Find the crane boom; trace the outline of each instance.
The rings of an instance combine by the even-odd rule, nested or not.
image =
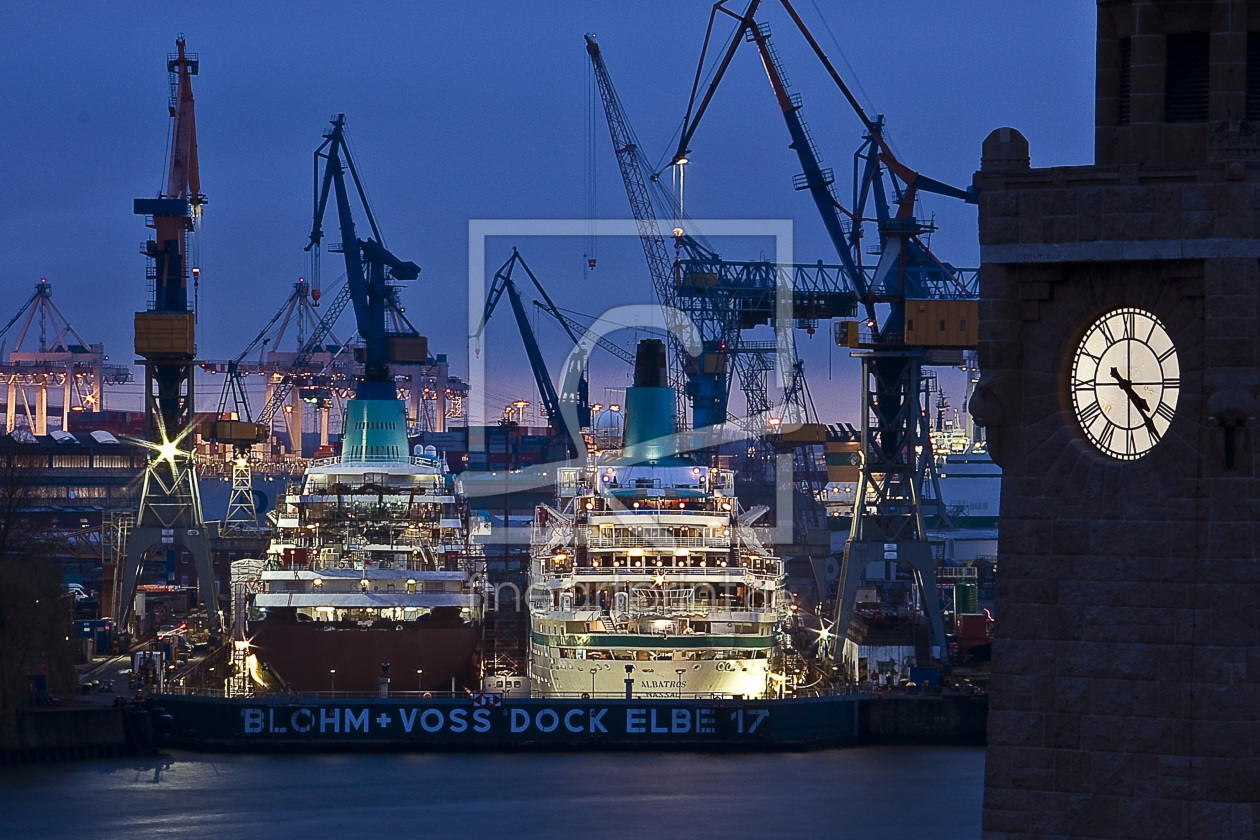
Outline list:
[[[662,236],[640,162],[641,152],[607,70],[599,46],[590,35],[585,35],[586,48],[591,60],[616,157],[658,301],[662,308],[669,335],[671,365],[669,369],[670,383],[680,397],[686,391],[691,391],[695,427],[725,422],[724,399],[720,418],[711,419],[712,412],[705,409],[704,401],[714,399],[708,395],[695,393],[696,388],[681,388],[683,372],[695,367],[680,338],[693,328],[677,303],[674,263],[670,258],[665,240]],[[676,407],[680,429],[685,428],[685,415],[679,403]]]
[[[488,321],[506,291],[540,395],[549,422],[563,438],[570,457],[576,457],[582,452],[580,429],[573,429],[563,409],[560,397],[551,379],[535,335],[531,327],[518,287],[511,276],[518,263],[537,288],[546,295],[538,281],[514,247],[512,255],[496,273],[487,298],[482,318],[473,337],[480,338]],[[589,408],[585,407],[585,419],[578,419],[579,425],[589,424]],[[584,397],[579,404],[579,414],[583,408],[585,389],[579,385],[578,392]]]
[[[314,154],[315,186],[313,224],[306,249],[318,253],[323,237],[322,224],[330,193],[335,197],[342,240],[340,250],[344,257],[350,299],[353,303],[358,331],[365,343],[365,378],[356,385],[356,395],[362,399],[393,399],[396,395],[389,371],[391,336],[386,329],[386,314],[391,296],[386,279],[398,282],[415,280],[421,269],[415,262],[401,260],[386,248],[344,138],[345,114],[338,114],[330,120],[332,128]],[[344,172],[348,169],[373,236],[362,240],[357,236]],[[320,160],[325,162],[323,178],[319,174]],[[416,338],[413,330],[403,337]]]
[[[185,50],[185,40],[181,37],[176,40],[177,54],[168,60],[168,71],[173,75],[175,88],[170,109],[173,120],[170,159],[165,198],[186,198],[194,208],[194,215],[205,199],[200,192],[200,186],[193,95],[190,76],[197,73],[199,63],[197,58],[188,56]]]
[[[636,358],[634,353],[602,336],[596,336],[590,333],[588,328],[575,319],[565,314],[557,308],[535,300],[535,306],[548,314],[561,325],[575,342],[587,340],[592,340],[595,344],[628,364],[634,364]]]

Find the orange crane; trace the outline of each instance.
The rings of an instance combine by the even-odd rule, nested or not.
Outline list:
[[[168,56],[167,68],[171,81],[171,141],[165,190],[155,198],[135,199],[134,213],[145,216],[155,235],[145,245],[151,296],[147,310],[135,314],[135,351],[143,360],[145,378],[146,440],[141,442],[150,449],[136,522],[127,540],[120,597],[116,607],[120,626],[126,626],[147,552],[155,548],[173,553],[180,546],[192,556],[211,631],[216,635],[221,626],[213,569],[208,549],[193,456],[195,316],[189,300],[189,235],[195,230],[205,198],[200,188],[191,76],[199,72],[198,56],[186,52],[183,35],[176,39],[177,52]],[[195,288],[200,269],[191,269]]]

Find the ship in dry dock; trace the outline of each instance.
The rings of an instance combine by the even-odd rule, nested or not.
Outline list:
[[[533,693],[546,697],[615,696],[682,697],[776,697],[782,684],[780,638],[787,601],[782,562],[758,539],[753,524],[766,509],[743,512],[733,494],[734,474],[677,454],[673,389],[666,385],[664,345],[658,340],[644,340],[637,351],[634,386],[627,390],[624,450],[609,463],[559,469],[557,506],[540,506],[535,519],[530,582],[530,674]]]
[[[262,560],[236,561],[233,574],[238,584],[257,591],[248,599],[250,671],[266,684],[296,691],[376,691],[382,679],[393,680],[395,690],[448,690],[478,685],[484,564],[466,529],[466,510],[455,479],[435,452],[408,457],[402,402],[386,400],[352,400],[342,456],[314,461],[276,509],[277,534]]]

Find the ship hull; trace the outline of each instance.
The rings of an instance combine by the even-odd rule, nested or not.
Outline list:
[[[544,697],[624,697],[626,693],[626,678],[632,679],[631,690],[633,696],[651,698],[690,697],[740,697],[758,699],[766,696],[770,682],[770,659],[663,660],[647,661],[576,659],[560,657],[555,649],[535,645],[531,659],[531,685],[536,695]],[[627,674],[625,665],[632,665],[635,669]]]
[[[382,677],[388,677],[393,691],[451,691],[453,678],[456,690],[477,690],[480,680],[479,658],[482,633],[480,626],[421,628],[400,624],[403,629],[353,628],[331,628],[319,622],[276,622],[265,620],[251,627],[250,649],[260,664],[265,662],[265,669],[279,676],[291,691],[377,692]],[[389,665],[388,672],[382,670],[382,662]]]

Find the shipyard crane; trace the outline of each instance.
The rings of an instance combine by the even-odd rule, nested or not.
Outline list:
[[[559,314],[547,293],[523,259],[514,247],[512,255],[496,273],[487,298],[482,317],[473,337],[479,341],[490,317],[506,291],[519,330],[548,421],[552,427],[564,440],[569,458],[576,458],[586,451],[580,430],[590,424],[590,410],[584,358],[578,362],[576,371],[571,367],[566,370],[565,392],[573,396],[574,411],[568,413],[553,383],[527,315],[518,287],[512,275],[518,264],[549,305],[553,314]],[[576,347],[581,347],[577,335],[565,325],[565,328]],[[576,380],[570,388],[569,378]]]
[[[935,573],[922,515],[924,475],[931,473],[931,449],[922,397],[921,365],[960,354],[975,342],[975,279],[934,257],[920,236],[934,229],[914,215],[918,193],[930,192],[974,203],[975,194],[923,176],[901,163],[884,138],[883,118],[867,115],[788,0],[780,2],[857,115],[866,133],[854,160],[854,201],[849,210],[834,195],[834,171],[824,168],[803,117],[801,98],[791,92],[768,27],[754,19],[761,0],[751,0],[743,14],[727,9],[725,0],[713,7],[674,163],[684,166],[691,156],[690,142],[735,52],[744,40],[754,43],[787,127],[793,149],[802,168],[793,185],[809,192],[841,264],[837,275],[855,293],[866,320],[837,324],[838,343],[851,347],[862,362],[864,392],[862,466],[851,531],[842,563],[836,610],[836,631],[842,641],[849,627],[858,584],[869,561],[887,559],[908,563],[915,569],[934,639],[943,654],[946,642],[935,592]],[[702,98],[696,103],[710,38],[719,13],[735,19],[738,25]],[[877,227],[879,260],[873,268],[862,263],[862,238],[871,222]],[[683,272],[698,270],[684,262]]]
[[[389,284],[416,280],[421,269],[416,263],[398,258],[386,247],[345,140],[345,114],[338,114],[330,120],[331,128],[314,154],[315,183],[313,223],[306,250],[312,252],[316,275],[323,236],[323,220],[331,192],[336,204],[341,243],[329,249],[343,254],[349,298],[353,305],[358,331],[364,342],[364,375],[355,388],[357,398],[363,400],[393,400],[398,396],[389,372],[389,362],[420,363],[427,361],[427,342],[412,328],[401,331],[388,331],[387,312],[395,298]],[[357,236],[345,174],[350,173],[361,208],[371,230],[370,238],[361,239]],[[325,163],[322,180],[319,172],[321,160]]]
[[[141,442],[150,449],[136,522],[127,540],[120,598],[115,610],[120,626],[127,626],[147,552],[154,547],[174,552],[176,545],[185,548],[192,556],[210,627],[216,639],[221,626],[216,586],[206,538],[193,455],[195,314],[189,304],[189,236],[196,228],[205,199],[200,186],[191,76],[199,72],[198,56],[186,52],[183,36],[176,39],[177,52],[168,55],[167,68],[171,83],[170,115],[172,122],[165,189],[156,197],[134,200],[134,213],[145,216],[155,235],[145,245],[152,296],[147,311],[135,313],[135,351],[144,360],[145,380],[146,440]],[[200,268],[191,268],[195,286]]]
[[[567,334],[576,341],[591,342],[628,364],[634,365],[635,360],[635,354],[603,336],[598,336],[590,333],[588,327],[554,305],[549,300],[545,303],[535,300],[534,304],[537,309],[547,314],[563,327]]]
[[[850,315],[857,296],[833,267],[818,265],[782,266],[767,262],[729,263],[680,228],[673,229],[674,252],[682,259],[671,259],[659,226],[647,184],[659,183],[639,145],[610,78],[599,46],[588,34],[586,43],[623,181],[656,292],[671,336],[671,384],[692,402],[692,428],[714,427],[727,421],[732,368],[737,372],[748,400],[748,413],[763,424],[771,407],[765,379],[772,368],[768,358],[779,356],[785,380],[798,360],[790,333],[781,333],[777,342],[745,342],[740,331],[772,321],[778,286],[786,281],[795,287],[792,316],[800,320]],[[690,356],[677,336],[698,333],[699,355]],[[679,428],[685,428],[681,411]]]
[[[668,333],[669,353],[669,383],[677,395],[676,414],[679,431],[687,427],[682,398],[685,393],[692,403],[692,426],[697,429],[726,422],[725,401],[716,396],[727,388],[726,371],[706,371],[704,348],[698,360],[690,356],[681,337],[693,331],[689,320],[678,305],[678,295],[675,285],[674,263],[660,230],[644,173],[650,169],[613,85],[598,45],[590,35],[585,35],[586,46],[603,106],[615,154],[635,220],[657,298],[662,309]]]
[[[271,434],[273,421],[291,390],[298,375],[324,346],[325,341],[349,300],[348,287],[343,286],[321,318],[312,325],[309,337],[301,344],[297,355],[289,365],[289,370],[275,386],[256,422],[253,417],[245,387],[243,365],[247,356],[272,340],[271,331],[279,322],[282,328],[273,339],[278,343],[291,316],[301,312],[300,305],[307,296],[315,293],[300,279],[286,301],[247,347],[223,367],[226,377],[214,419],[202,424],[201,432],[203,439],[232,446],[231,489],[223,526],[226,531],[254,531],[259,527],[252,489],[252,468],[250,452],[254,445],[266,442]],[[227,420],[227,414],[236,415]]]

